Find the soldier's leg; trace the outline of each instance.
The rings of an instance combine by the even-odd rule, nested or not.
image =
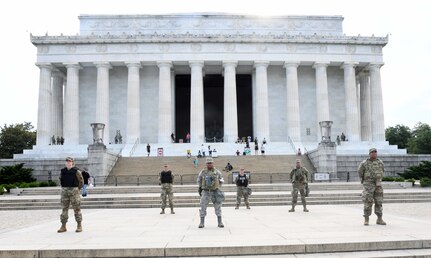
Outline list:
[[[171,214],[175,214],[174,209],[173,211],[174,206],[173,199],[174,198],[173,193],[173,189],[172,185],[169,185],[169,191],[168,193],[169,203],[171,210]]]
[[[61,223],[67,223],[68,219],[68,212],[70,204],[71,198],[70,200],[70,196],[68,193],[66,189],[62,189],[61,196],[62,213],[61,213],[60,217]]]
[[[207,191],[202,191],[202,195],[200,201],[200,211],[199,209],[200,217],[200,221],[199,228],[203,228],[204,227],[204,223],[205,219],[207,206],[209,202],[209,192]]]
[[[309,211],[306,206],[306,201],[305,197],[306,193],[305,192],[305,188],[301,188],[300,190],[301,200],[303,206],[303,210],[304,212],[308,212]]]
[[[383,200],[383,188],[380,186],[376,186],[373,197],[375,206],[374,207],[374,211],[378,218],[376,223],[380,225],[386,225],[386,222],[382,220],[383,210],[383,206],[382,208]]]
[[[240,187],[237,187],[237,194],[236,201],[236,205],[235,209],[238,209],[241,202],[242,192]]]
[[[166,194],[166,189],[163,185],[162,188],[160,192],[161,205],[162,211],[161,210],[160,214],[165,214],[166,202],[167,192]]]
[[[209,202],[209,197],[210,199],[209,192],[207,191],[202,191],[202,195],[200,201],[200,209],[199,211],[200,217],[205,217],[207,213],[206,210],[207,210],[207,206]]]
[[[218,221],[218,227],[223,228],[224,226],[224,224],[222,222],[222,213],[221,208],[222,204],[221,202],[217,202],[216,199],[215,194],[216,196],[216,192],[211,192],[212,196],[213,195],[211,199],[213,200],[214,210],[215,208],[215,213],[217,217]]]
[[[298,189],[294,186],[293,185],[293,189],[291,193],[292,197],[292,207],[289,211],[289,212],[293,212],[295,211],[295,207],[297,202]]]
[[[82,232],[82,216],[80,207],[81,201],[80,191],[76,188],[77,189],[74,189],[72,193],[73,195],[71,198],[71,204],[73,208],[74,212],[75,219],[77,223],[77,229],[74,231],[78,232]]]
[[[369,225],[369,217],[371,214],[372,210],[373,198],[374,186],[370,185],[365,185],[364,183],[364,189],[362,193],[362,198],[364,205],[364,224],[365,226]]]
[[[244,197],[244,201],[246,205],[247,209],[250,209],[249,201],[249,197],[247,191],[246,193],[247,189],[244,189],[243,195]]]
[[[57,230],[58,233],[62,233],[67,231],[66,226],[66,224],[68,220],[68,211],[70,203],[70,198],[67,191],[64,189],[62,189],[61,194],[61,198],[62,212],[60,216],[61,223],[62,223],[61,227]]]
[[[80,194],[78,189],[74,189],[73,192],[73,194],[71,198],[71,204],[74,210],[74,213],[76,222],[81,222],[82,220],[81,208],[80,207],[81,201]]]

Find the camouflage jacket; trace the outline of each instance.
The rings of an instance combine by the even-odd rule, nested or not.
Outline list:
[[[308,170],[304,167],[299,167],[301,168],[295,168],[291,170],[290,175],[290,179],[292,183],[308,183],[309,174]]]
[[[381,185],[382,178],[384,175],[384,166],[383,162],[379,159],[372,160],[368,158],[368,159],[365,160],[361,162],[358,168],[358,172],[361,183],[370,183],[378,185]]]

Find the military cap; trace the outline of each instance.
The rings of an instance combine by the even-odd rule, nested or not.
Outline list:
[[[206,158],[206,162],[207,164],[210,163],[214,163],[213,158]]]
[[[369,153],[376,152],[377,152],[377,149],[375,148],[370,148],[369,151]]]
[[[70,161],[74,162],[74,158],[72,157],[66,157],[66,161]]]

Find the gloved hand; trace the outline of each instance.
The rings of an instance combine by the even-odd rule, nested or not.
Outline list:
[[[199,187],[198,192],[201,197],[202,195],[202,191],[203,191],[202,187]]]

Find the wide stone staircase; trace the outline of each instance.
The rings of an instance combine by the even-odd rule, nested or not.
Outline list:
[[[153,208],[160,207],[160,186],[103,186],[89,188],[89,195],[82,199],[82,209],[88,209]],[[60,187],[50,187],[48,188],[36,188],[14,189],[15,195],[6,195],[0,196],[0,210],[56,209],[60,209]],[[311,194],[307,199],[307,205],[327,205],[358,204],[362,203],[361,197],[362,187],[359,183],[310,183]],[[250,184],[253,192],[249,199],[252,206],[270,206],[290,205],[291,197],[291,183],[277,183],[275,184]],[[385,194],[385,203],[404,203],[431,202],[431,188],[411,187],[411,183],[404,183],[384,182]],[[175,207],[198,207],[200,203],[196,185],[174,185]],[[224,184],[222,189],[226,194],[226,199],[222,206],[233,207],[236,201],[236,186],[232,184]]]
[[[197,175],[205,166],[205,158],[198,159],[199,163],[197,168],[194,167],[193,158],[181,157],[120,157],[107,179],[96,179],[96,183],[107,185],[156,185],[158,182],[158,175],[163,169],[163,164],[168,164],[173,173],[176,175],[176,184],[195,184]],[[305,156],[287,155],[270,155],[265,156],[259,155],[249,155],[245,156],[220,156],[214,159],[215,167],[223,173],[226,181],[232,182],[232,172],[239,171],[239,167],[244,167],[246,171],[250,171],[253,183],[264,183],[287,182],[289,172],[295,165],[296,159],[300,158],[303,166],[307,168],[312,173],[316,172],[309,159]],[[223,170],[228,162],[233,166],[233,170],[229,173]]]

